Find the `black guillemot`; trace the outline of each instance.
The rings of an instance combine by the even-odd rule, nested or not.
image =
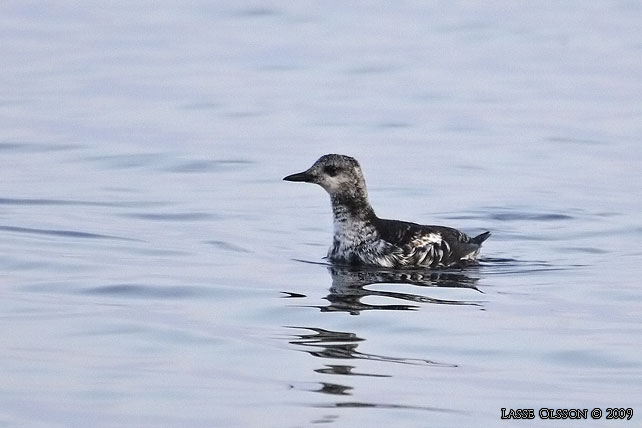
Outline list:
[[[319,185],[329,193],[331,199],[334,221],[334,239],[327,256],[332,263],[393,268],[436,268],[461,267],[475,263],[483,242],[490,236],[490,232],[485,232],[472,238],[462,232],[450,227],[417,224],[403,221],[382,219],[376,216],[368,200],[366,185],[359,163],[352,157],[335,154],[328,154],[321,157],[306,171],[286,176],[283,180],[314,183]]]

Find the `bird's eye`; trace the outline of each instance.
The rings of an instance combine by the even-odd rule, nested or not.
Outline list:
[[[338,172],[338,170],[335,166],[329,165],[324,168],[324,172],[328,175],[332,177],[336,176]]]

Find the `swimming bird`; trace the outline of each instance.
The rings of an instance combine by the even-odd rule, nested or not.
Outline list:
[[[369,202],[365,180],[360,166],[356,159],[348,156],[336,154],[326,154],[320,158],[306,171],[283,177],[286,181],[314,183],[326,190],[330,196],[333,211],[334,235],[327,257],[332,263],[393,268],[437,268],[460,267],[475,263],[483,242],[490,236],[490,232],[485,232],[472,238],[456,229],[442,226],[426,225],[403,221],[378,218]]]

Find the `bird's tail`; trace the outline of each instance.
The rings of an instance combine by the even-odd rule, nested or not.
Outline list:
[[[492,232],[488,231],[478,235],[471,239],[471,242],[478,245],[481,245],[484,241],[490,237],[491,233]]]

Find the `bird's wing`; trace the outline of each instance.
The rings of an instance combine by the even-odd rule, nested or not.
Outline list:
[[[394,252],[401,264],[435,267],[439,265],[444,261],[451,258],[452,251],[450,242],[468,239],[468,237],[455,229],[437,226],[425,226],[414,223],[392,220],[378,219],[377,228],[381,238],[391,244]]]

